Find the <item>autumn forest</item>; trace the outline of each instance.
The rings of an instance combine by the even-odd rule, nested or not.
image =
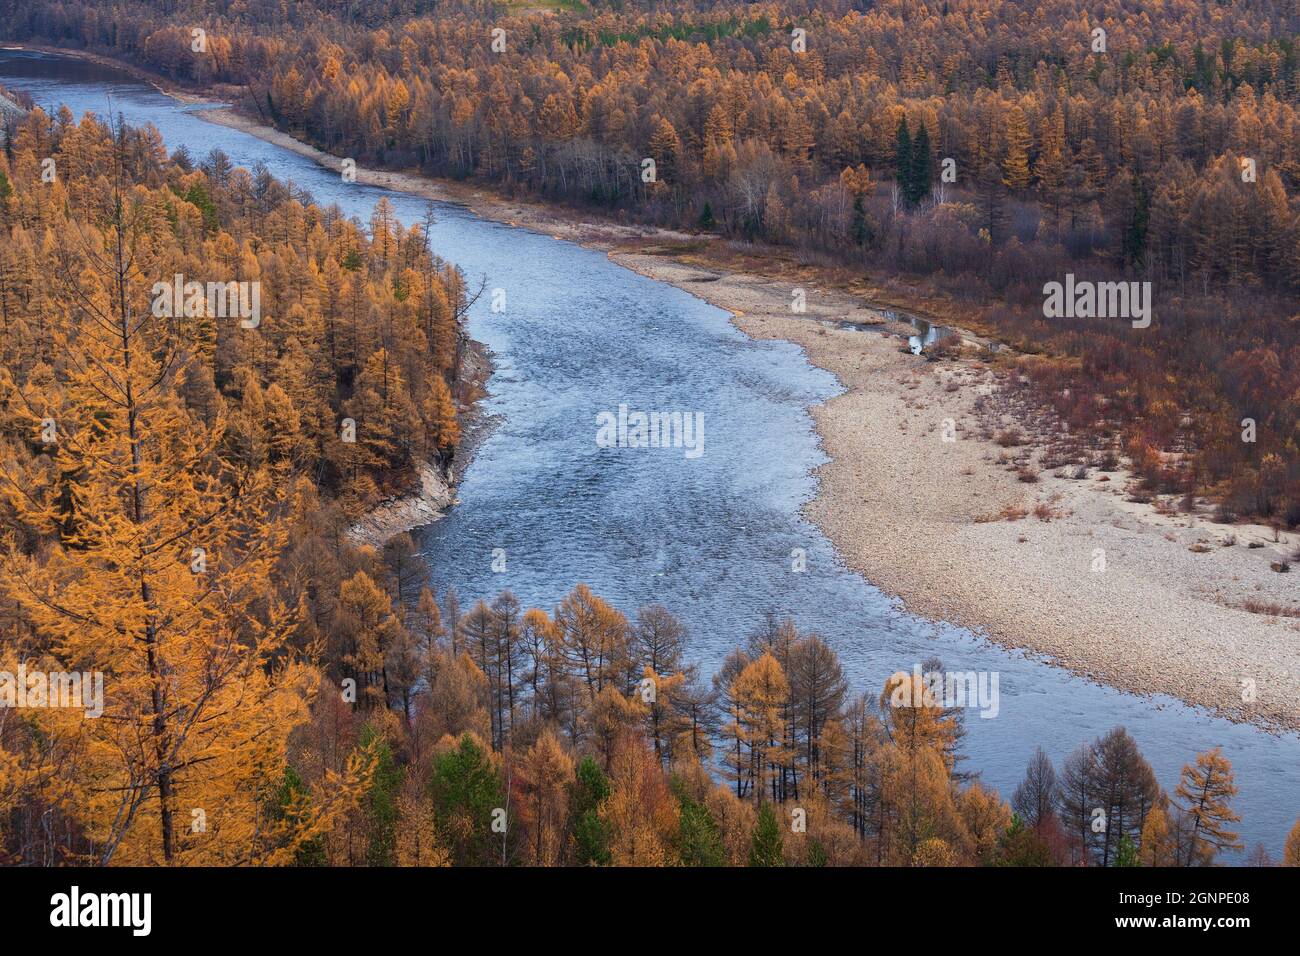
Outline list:
[[[593,4],[579,15],[538,18],[471,3],[369,5],[360,17],[346,4],[119,4],[109,12],[74,2],[36,4],[7,0],[10,36],[108,51],[179,81],[238,88],[251,112],[340,156],[491,182],[509,190],[602,209],[635,219],[775,243],[847,267],[924,277],[928,288],[967,302],[978,324],[1030,354],[1024,369],[1044,402],[1089,441],[1080,456],[1129,453],[1153,491],[1213,495],[1227,513],[1293,526],[1300,522],[1300,451],[1293,296],[1300,283],[1297,132],[1300,70],[1294,2],[1168,3],[1157,17],[1132,4],[1075,0],[895,2]],[[1070,269],[1098,280],[1137,277],[1154,283],[1161,321],[1149,334],[1042,320],[1040,287]],[[197,23],[211,27],[211,47],[193,56],[189,30]],[[1238,440],[1243,417],[1258,423],[1256,442]],[[646,157],[657,164],[653,182],[641,176]]]
[[[1300,867],[1300,819],[1270,852],[1240,839],[1233,764],[1217,746],[1183,754],[1181,776],[1163,787],[1132,735],[1119,725],[1054,761],[1040,748],[1012,793],[997,793],[964,750],[970,714],[933,695],[918,671],[857,687],[830,641],[773,605],[738,622],[721,665],[705,673],[690,611],[656,602],[637,607],[571,579],[551,607],[528,607],[511,592],[457,594],[406,532],[377,543],[355,535],[356,522],[433,471],[459,468],[484,387],[467,324],[480,290],[421,224],[403,224],[383,198],[363,222],[265,170],[239,167],[221,150],[169,149],[157,130],[10,97],[0,149],[0,671],[104,672],[112,687],[99,720],[69,709],[0,707],[0,864],[16,866],[1207,866],[1229,862]],[[119,2],[0,0],[4,40],[93,51],[188,90],[219,91],[246,114],[335,155],[378,168],[418,172],[630,223],[710,236],[961,305],[972,329],[1010,344],[1031,401],[1067,424],[1082,464],[1124,456],[1146,492],[1209,502],[1218,518],[1300,528],[1300,15],[1294,0],[1148,4],[1070,0],[774,0],[587,0],[547,12],[485,1]],[[1065,275],[1153,283],[1154,325],[1044,318],[1040,289]],[[155,283],[175,276],[258,284],[260,315],[241,324],[199,301],[160,313]]]

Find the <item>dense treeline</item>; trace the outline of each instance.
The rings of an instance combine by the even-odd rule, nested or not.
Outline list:
[[[107,13],[81,4],[8,1],[11,34],[109,51],[180,80],[244,85],[249,110],[342,156],[491,181],[558,199],[595,204],[661,223],[790,245],[880,272],[928,276],[935,289],[971,304],[975,323],[1023,348],[1066,358],[1026,366],[1041,395],[1083,433],[1125,452],[1154,491],[1214,495],[1233,513],[1293,526],[1300,522],[1300,340],[1292,316],[1300,269],[1297,11],[1294,2],[1169,3],[1156,14],[1121,2],[954,0],[941,2],[613,3],[553,16],[508,15],[487,4],[419,5],[277,4],[121,4]],[[1040,289],[1070,271],[1095,280],[1124,277],[1155,282],[1156,323],[1142,331],[1122,321],[1043,320]],[[204,54],[192,53],[191,28],[209,30]],[[805,53],[792,50],[794,28],[806,30]],[[1242,441],[1244,418],[1255,422],[1254,441]],[[492,29],[505,30],[501,53],[492,48]],[[646,158],[656,160],[653,183],[642,176]]]
[[[453,591],[435,594],[409,536],[377,550],[348,544],[349,520],[426,459],[445,463],[456,447],[463,280],[431,252],[422,228],[402,229],[383,203],[363,227],[258,172],[232,169],[224,155],[167,157],[156,133],[35,112],[20,125],[0,160],[0,673],[103,671],[104,715],[90,720],[71,707],[0,707],[0,861],[25,864],[133,863],[315,865],[785,865],[1204,865],[1236,846],[1233,769],[1217,749],[1195,756],[1169,794],[1121,728],[1077,749],[1058,769],[1039,754],[1008,804],[962,762],[963,711],[935,701],[912,673],[899,672],[881,688],[851,689],[832,647],[770,614],[709,679],[693,668],[687,628],[663,607],[643,607],[631,619],[580,584],[552,610],[526,609],[508,592],[464,610]],[[925,156],[938,136],[912,118],[888,130],[899,208],[881,208],[866,162],[833,180],[861,196],[863,258],[962,210],[927,198]],[[201,307],[160,316],[151,288],[177,274],[200,281],[260,282],[262,315],[254,328]],[[643,206],[658,215],[695,216],[685,145]],[[686,41],[632,27],[627,49],[650,66]],[[998,217],[987,241],[966,230],[1003,269],[1029,246],[997,235]],[[341,24],[288,21],[280,49]],[[363,72],[388,48],[368,33],[349,69]],[[1113,389],[1139,344],[1111,338]],[[537,157],[567,155],[561,143],[529,131]],[[1287,839],[1283,862],[1300,865],[1300,823]],[[748,229],[720,202],[714,228]],[[790,157],[774,148],[779,200]],[[95,31],[126,9],[76,22]],[[342,419],[356,423],[355,443],[342,438]],[[988,194],[1021,202],[1004,182]],[[258,64],[271,77],[284,65],[273,57]]]
[[[155,132],[125,132],[132,167],[125,170],[137,202],[132,226],[149,241],[149,268],[139,278],[150,308],[154,281],[258,282],[261,320],[256,329],[211,313],[205,296],[196,314],[178,317],[188,360],[177,383],[189,407],[209,423],[224,420],[226,446],[251,467],[269,466],[315,475],[322,489],[340,495],[354,516],[387,492],[408,485],[418,462],[449,462],[459,437],[455,397],[466,397],[457,372],[463,345],[458,325],[464,306],[464,283],[458,271],[429,252],[422,227],[403,228],[384,199],[366,225],[348,219],[277,182],[264,170],[237,169],[217,150],[197,165],[182,151],[169,163]],[[0,225],[8,240],[0,246],[0,363],[18,384],[49,375],[61,379],[50,313],[88,292],[50,280],[78,276],[94,254],[86,246],[91,227],[102,227],[101,173],[116,147],[110,132],[90,117],[77,124],[66,110],[53,119],[37,109],[21,127],[0,165]],[[355,442],[347,441],[340,423],[355,421]],[[53,182],[43,181],[41,164],[49,159]],[[96,198],[81,207],[83,188]]]
[[[403,487],[418,462],[446,463],[456,448],[462,281],[455,269],[430,253],[421,228],[402,229],[382,202],[366,228],[257,171],[234,169],[220,152],[197,165],[181,152],[168,158],[156,133],[32,111],[0,154],[0,611],[0,859],[24,863],[276,863],[302,853],[351,808],[375,768],[371,744],[293,758],[291,734],[311,721],[324,672],[361,666],[350,649],[373,626],[366,601],[391,607],[394,597],[360,582],[386,579],[379,555],[348,544],[348,526],[383,490]],[[256,283],[261,311],[230,313],[231,300],[202,296],[161,305],[155,284],[172,287],[176,277],[205,284]],[[83,718],[97,695],[64,680],[71,673],[101,674],[100,716]],[[24,672],[36,697],[20,699]]]
[[[345,533],[361,481],[380,485],[417,455],[453,448],[460,278],[431,254],[419,229],[400,230],[381,204],[366,231],[260,173],[164,153],[156,133],[33,112],[0,157],[2,351],[0,369],[0,692],[12,693],[14,674],[48,674],[103,673],[102,715],[43,696],[0,708],[0,859],[11,864],[513,865],[925,865],[1204,864],[1236,846],[1233,771],[1217,749],[1198,756],[1167,795],[1122,728],[1076,751],[1060,770],[1039,754],[1009,805],[962,764],[963,711],[933,697],[925,677],[900,671],[877,694],[852,692],[834,650],[771,613],[707,681],[693,665],[688,630],[665,607],[645,606],[631,619],[580,584],[551,611],[524,608],[508,591],[464,611],[453,590],[436,597],[410,536],[398,535],[381,550],[348,545]],[[265,312],[254,328],[202,308],[159,314],[153,283],[175,275],[261,282]],[[355,413],[358,451],[320,424]],[[1285,862],[1300,862],[1300,826],[1288,841]]]
[[[382,733],[395,768],[386,785],[368,791],[375,806],[406,806],[393,817],[370,821],[368,846],[385,862],[412,862],[418,842],[421,863],[571,865],[1205,865],[1235,847],[1232,767],[1216,748],[1186,766],[1173,795],[1163,792],[1132,738],[1120,727],[1071,754],[1059,774],[1040,750],[1009,805],[962,766],[963,711],[936,694],[940,661],[890,676],[880,693],[853,693],[832,647],[769,612],[707,682],[690,660],[688,629],[661,605],[644,606],[631,619],[580,584],[552,611],[524,610],[509,591],[464,613],[453,591],[440,604],[427,586],[401,625],[413,638],[394,642],[398,664],[376,649],[374,670],[405,675],[383,689],[371,684],[370,707],[348,713],[356,735]],[[1288,842],[1286,863],[1300,864],[1299,823]],[[505,810],[505,826],[493,829],[493,813]]]

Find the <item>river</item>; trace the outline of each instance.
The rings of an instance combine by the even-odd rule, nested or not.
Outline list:
[[[1009,798],[1036,746],[1043,746],[1058,766],[1073,748],[1119,724],[1129,729],[1170,793],[1185,762],[1219,744],[1236,768],[1241,837],[1248,847],[1261,841],[1275,857],[1300,810],[1300,738],[1234,724],[1166,697],[1143,698],[1100,686],[951,626],[912,616],[839,561],[827,539],[799,513],[816,489],[810,470],[824,460],[807,408],[836,394],[840,385],[789,343],[752,341],[732,326],[726,313],[674,287],[649,280],[612,263],[600,252],[477,217],[463,207],[439,203],[432,239],[435,250],[489,290],[471,311],[470,332],[493,350],[495,369],[485,410],[500,420],[461,479],[458,506],[417,536],[439,589],[453,585],[465,603],[510,588],[525,606],[552,607],[579,581],[632,614],[641,603],[662,602],[682,618],[692,634],[691,655],[706,674],[757,624],[763,608],[774,608],[827,639],[841,656],[854,692],[878,690],[887,675],[937,655],[948,670],[998,672],[1001,701],[995,719],[968,712],[965,751],[985,782]],[[405,224],[423,219],[425,199],[353,183],[282,147],[203,121],[191,108],[120,72],[73,58],[0,50],[0,84],[30,93],[43,108],[120,113],[132,124],[154,123],[170,149],[184,145],[197,161],[218,146],[239,166],[260,165],[365,221],[378,198],[386,195]],[[683,449],[597,447],[596,417],[625,403],[631,410],[700,413],[704,423],[703,455],[689,457]],[[806,552],[807,571],[791,572],[795,548]],[[504,290],[504,310],[492,311],[493,289]],[[494,570],[495,549],[504,549],[505,571]]]

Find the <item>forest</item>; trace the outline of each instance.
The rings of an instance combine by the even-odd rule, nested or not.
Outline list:
[[[1300,280],[1297,12],[1294,0],[1171,1],[1155,13],[1123,0],[940,0],[725,2],[594,0],[544,12],[483,2],[350,4],[318,0],[295,4],[203,2],[93,4],[2,0],[9,36],[108,53],[182,83],[234,92],[250,114],[343,157],[457,178],[640,221],[794,250],[800,261],[903,282],[922,301],[944,301],[944,321],[993,335],[1018,349],[1035,394],[1084,441],[1079,460],[1124,454],[1151,493],[1212,501],[1221,520],[1248,518],[1287,528],[1300,524],[1300,369],[1295,297]],[[1141,331],[1122,321],[1044,319],[1040,289],[1070,272],[1099,282],[1125,277],[1153,283],[1156,321]],[[202,53],[192,51],[194,28],[206,30]]]
[[[350,523],[385,494],[405,489],[418,463],[449,464],[461,435],[457,399],[473,396],[460,375],[465,301],[461,274],[430,251],[422,227],[402,229],[382,200],[367,225],[322,208],[262,172],[235,168],[219,150],[197,163],[181,151],[168,156],[157,133],[34,110],[16,127],[0,155],[0,602],[0,671],[101,671],[109,681],[111,706],[98,720],[64,708],[30,711],[0,706],[0,806],[5,840],[39,819],[46,850],[14,849],[22,862],[119,861],[180,860],[177,795],[190,785],[206,789],[207,811],[224,816],[231,842],[195,860],[237,862],[267,858],[279,833],[295,833],[293,791],[284,790],[280,820],[266,818],[267,781],[284,788],[286,734],[305,717],[322,676],[319,660],[361,669],[357,639],[375,602],[389,603],[376,555],[349,544]],[[262,315],[254,327],[209,310],[205,301],[160,315],[154,285],[174,278],[259,284]],[[360,757],[340,767],[330,800],[345,799]]]
[[[1204,866],[1233,861],[1300,866],[1300,819],[1277,860],[1238,839],[1234,769],[1218,747],[1192,755],[1168,791],[1123,726],[1082,743],[1058,765],[1039,749],[1009,799],[989,788],[963,752],[966,712],[934,699],[912,668],[943,672],[943,661],[905,662],[879,686],[851,687],[833,647],[776,611],[755,608],[743,642],[705,675],[690,621],[655,603],[627,612],[579,582],[550,609],[523,606],[510,591],[465,597],[441,585],[409,534],[372,548],[347,533],[373,505],[407,487],[420,465],[452,466],[478,385],[465,375],[467,283],[418,225],[402,227],[384,200],[363,223],[223,154],[167,153],[156,131],[36,109],[5,124],[0,185],[0,672],[101,672],[108,689],[99,718],[61,707],[0,708],[0,865],[517,866]],[[644,221],[794,250],[809,260],[924,280],[1025,352],[1024,373],[1070,424],[1127,453],[1153,490],[1214,496],[1223,515],[1300,524],[1300,340],[1291,310],[1300,270],[1292,3],[1169,4],[1159,45],[1144,13],[1120,3],[895,3],[587,5],[556,16],[519,15],[485,4],[43,3],[0,0],[9,39],[37,39],[107,52],[189,84],[244,89],[247,109],[342,156],[463,178]],[[1042,321],[1035,286],[1065,273],[1150,279],[1159,291],[1152,329]],[[199,303],[162,315],[153,289],[173,279],[258,284],[262,315],[250,326]],[[1243,417],[1258,420],[1258,442],[1238,440]],[[1091,53],[1093,26],[1107,30],[1107,52]],[[191,51],[192,27],[208,29],[204,54]],[[506,51],[493,52],[491,28],[505,29]],[[790,49],[800,23],[807,50]]]
[[[1009,802],[983,785],[962,754],[965,713],[932,695],[919,672],[897,672],[879,689],[851,690],[833,648],[774,612],[757,613],[748,639],[707,679],[694,664],[689,627],[659,604],[627,615],[580,583],[550,611],[524,607],[507,591],[464,608],[452,588],[438,593],[409,535],[378,549],[348,543],[349,516],[422,456],[445,461],[456,449],[462,280],[429,249],[421,228],[398,228],[380,202],[367,228],[223,157],[167,156],[154,132],[32,111],[0,156],[4,347],[0,360],[0,663],[6,672],[101,670],[110,690],[96,719],[64,707],[0,708],[0,862],[29,865],[489,866],[1207,865],[1238,849],[1232,766],[1217,748],[1192,756],[1168,794],[1123,727],[1081,746],[1057,769],[1040,749]],[[202,310],[162,317],[149,305],[155,277],[176,275],[259,277],[267,314],[254,329]],[[1300,866],[1300,821],[1280,862]],[[334,423],[355,415],[356,442],[339,440]],[[58,179],[42,179],[40,157],[54,157]]]

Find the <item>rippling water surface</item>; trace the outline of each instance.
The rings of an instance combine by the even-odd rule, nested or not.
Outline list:
[[[460,207],[441,204],[433,234],[434,248],[463,269],[472,284],[505,289],[506,311],[493,314],[486,294],[472,311],[471,332],[493,350],[496,364],[487,409],[501,419],[462,479],[457,508],[418,536],[439,588],[454,584],[464,602],[510,588],[526,606],[551,607],[579,580],[631,613],[640,603],[663,602],[688,623],[694,657],[707,672],[756,624],[761,608],[774,607],[834,644],[856,689],[878,688],[889,673],[937,655],[948,669],[1000,672],[1000,714],[990,721],[969,713],[966,751],[985,781],[1009,797],[1036,745],[1043,745],[1059,766],[1069,750],[1121,723],[1134,735],[1166,788],[1172,791],[1183,763],[1210,746],[1221,744],[1236,768],[1243,840],[1264,843],[1275,856],[1300,809],[1300,739],[1235,725],[1167,698],[1144,699],[1092,684],[951,627],[909,615],[838,561],[829,543],[799,512],[816,490],[809,470],[824,461],[806,408],[835,394],[840,386],[789,343],[751,341],[729,323],[727,314],[688,294],[613,265],[602,253],[478,218]],[[184,105],[116,71],[62,57],[0,50],[0,84],[28,92],[46,109],[65,103],[76,113],[118,111],[132,124],[154,123],[170,149],[185,145],[196,160],[218,145],[240,166],[260,165],[363,220],[383,194],[408,225],[424,217],[424,199],[341,181],[339,176],[281,147],[203,121]],[[601,449],[595,443],[596,415],[624,404],[639,410],[703,412],[705,453],[692,461],[679,449]],[[791,551],[807,552],[807,573],[791,573]],[[495,548],[506,549],[506,573],[491,571]]]

